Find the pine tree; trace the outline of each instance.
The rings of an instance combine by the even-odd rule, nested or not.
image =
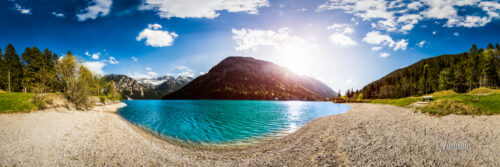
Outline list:
[[[466,71],[465,69],[466,80],[468,84],[469,90],[470,92],[474,87],[474,83],[476,82],[477,74],[477,56],[478,52],[477,48],[475,44],[473,44],[471,49],[467,56],[466,63]]]
[[[3,71],[4,73],[3,57],[1,47],[0,50],[0,90],[5,89],[5,85],[4,87],[5,84],[4,77],[1,76],[5,76],[4,75]]]
[[[483,53],[481,57],[481,86],[495,86],[497,82],[498,76],[498,75],[495,68],[496,68],[494,62],[494,54],[492,49],[488,48]]]
[[[52,80],[50,84],[51,90],[53,92],[63,92],[62,87],[59,81],[59,79],[57,73],[57,67],[59,58],[57,54],[52,54],[52,59],[51,63],[50,70],[53,74],[52,76]]]
[[[40,50],[39,49],[35,47],[31,48],[27,47],[29,48],[26,48],[22,55],[22,57],[24,65],[24,71],[23,86],[27,91],[32,92],[42,93],[43,92],[45,87],[44,82],[44,76],[46,72],[45,66],[45,62],[43,58],[43,56]]]
[[[337,97],[339,98],[342,97],[341,92],[341,91],[340,89],[337,93]]]
[[[53,58],[54,55],[56,56],[58,55],[53,54],[52,53],[50,50],[46,49],[43,52],[43,57],[42,76],[42,84],[44,89],[43,92],[48,91],[53,91],[53,85],[55,81],[56,76],[55,69],[55,65],[56,63]]]
[[[446,68],[441,71],[439,75],[439,90],[445,90],[449,89],[450,85],[452,84],[451,80],[452,76],[451,68]]]
[[[490,43],[488,44],[486,49],[494,49],[493,45],[494,44]]]
[[[24,91],[30,91],[31,86],[32,88],[32,83],[34,82],[34,78],[31,72],[30,74],[28,71],[32,71],[28,69],[28,65],[32,63],[32,59],[31,56],[32,56],[31,52],[31,48],[27,47],[24,51],[21,56],[23,65],[23,71],[24,75],[22,81],[22,86]]]
[[[23,71],[22,69],[23,67],[21,63],[18,55],[15,50],[15,49],[12,44],[8,44],[4,53],[2,62],[3,72],[1,76],[3,81],[6,81],[5,88],[6,90],[11,92],[20,91],[21,87],[21,83],[23,75]]]

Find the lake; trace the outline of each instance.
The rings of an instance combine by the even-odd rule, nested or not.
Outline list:
[[[258,139],[277,136],[290,133],[296,130],[310,121],[317,118],[346,112],[352,107],[344,104],[337,104],[330,102],[286,101],[266,101],[244,100],[131,100],[127,101],[122,101],[128,105],[117,112],[124,118],[132,123],[161,135],[165,137],[189,143],[206,144],[228,144],[232,143],[253,141]]]

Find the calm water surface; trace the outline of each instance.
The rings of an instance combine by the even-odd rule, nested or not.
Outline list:
[[[270,137],[286,133],[290,133],[296,130],[313,119],[329,115],[337,114],[345,112],[352,107],[347,105],[328,102],[283,101],[216,100],[131,100],[123,102],[128,105],[123,108],[119,109],[118,113],[123,117],[133,123],[167,137],[190,143],[209,144],[222,144],[247,141],[264,137]]]

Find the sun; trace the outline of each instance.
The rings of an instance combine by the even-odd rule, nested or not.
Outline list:
[[[302,50],[298,49],[292,49],[284,53],[279,55],[277,62],[280,65],[300,75],[310,75],[314,66],[313,62],[315,61],[314,56],[310,53],[303,52]]]
[[[292,56],[286,58],[282,58],[278,64],[300,75],[307,75],[309,72],[309,70],[311,67],[308,62],[310,62],[309,61],[299,57],[290,57]]]

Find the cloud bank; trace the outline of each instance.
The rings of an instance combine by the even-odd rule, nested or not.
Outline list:
[[[269,6],[269,2],[266,0],[184,0],[180,1],[176,0],[145,0],[138,10],[151,10],[157,12],[158,15],[163,18],[179,17],[180,18],[214,18],[219,16],[218,11],[237,12],[245,12],[251,14],[259,14],[258,8],[263,7]]]

